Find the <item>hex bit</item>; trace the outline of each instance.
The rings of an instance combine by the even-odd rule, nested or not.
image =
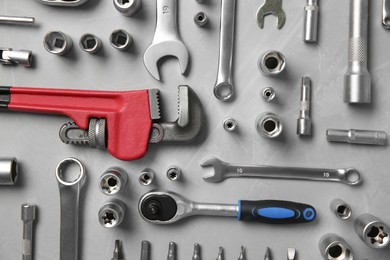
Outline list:
[[[23,204],[21,208],[21,218],[23,222],[23,242],[22,259],[25,260],[30,260],[32,259],[33,239],[33,221],[35,220],[36,214],[36,207],[35,205],[27,204]]]

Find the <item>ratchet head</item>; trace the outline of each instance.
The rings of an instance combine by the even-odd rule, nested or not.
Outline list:
[[[225,179],[226,178],[225,173],[226,173],[225,169],[226,163],[222,161],[215,157],[210,157],[203,161],[204,162],[200,165],[203,167],[212,167],[213,171],[210,173],[203,176],[203,179],[208,182],[219,182]]]
[[[152,43],[144,53],[144,64],[146,68],[149,72],[156,80],[160,80],[160,77],[158,69],[158,64],[159,60],[163,58],[163,57],[172,56],[177,58],[181,69],[181,74],[184,74],[186,71],[188,66],[189,54],[187,49],[183,42],[179,41],[171,40],[169,41],[165,41],[157,43]]]
[[[153,191],[148,193],[141,197],[138,208],[140,214],[143,219],[150,222],[157,224],[170,224],[175,222],[191,214],[192,210],[192,202],[173,192],[161,190],[159,191]]]

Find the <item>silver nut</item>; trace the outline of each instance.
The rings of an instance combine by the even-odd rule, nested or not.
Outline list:
[[[110,168],[102,174],[99,180],[99,188],[102,193],[106,195],[112,195],[117,193],[126,185],[127,181],[127,173],[122,169],[117,167],[114,167]]]
[[[86,52],[89,53],[93,54],[97,52],[101,49],[102,45],[102,41],[96,36],[92,34],[85,34],[81,36],[79,44],[81,49]]]
[[[231,118],[226,118],[223,123],[223,126],[226,131],[231,132],[235,131],[238,126],[237,122],[235,122],[237,121]]]
[[[44,46],[47,51],[53,54],[58,55],[64,55],[68,53],[71,49],[73,45],[72,39],[67,35],[64,33],[60,31],[50,31],[45,35],[44,40]]]
[[[125,212],[125,205],[122,201],[118,200],[114,200],[112,201],[106,202],[100,209],[98,215],[99,222],[103,227],[108,228],[112,228],[117,226],[121,224],[124,218]]]
[[[176,181],[180,179],[182,174],[181,169],[179,167],[172,165],[174,166],[170,166],[167,171],[167,175],[166,173],[168,179],[172,181]]]
[[[141,0],[113,0],[113,3],[116,9],[124,15],[129,16],[135,15],[139,10],[141,8],[142,2]]]
[[[208,22],[208,18],[206,14],[207,13],[201,12],[197,13],[194,17],[194,21],[197,26],[201,27],[205,26]]]
[[[281,119],[275,114],[268,112],[266,112],[259,115],[256,120],[256,129],[259,134],[264,137],[269,138],[274,138],[279,137],[283,130],[283,125]]]
[[[278,51],[273,50],[267,52],[261,57],[260,58],[259,63],[259,67],[263,74],[267,76],[274,76],[278,75],[285,69],[286,61],[286,60],[283,54]]]
[[[276,93],[273,88],[269,87],[262,89],[261,95],[262,99],[267,102],[270,102],[274,100],[276,96]]]
[[[133,41],[133,39],[131,35],[127,32],[124,30],[120,29],[112,32],[109,40],[111,45],[116,49],[123,51],[127,50],[131,45]]]
[[[144,186],[146,186],[151,185],[154,179],[155,175],[155,171],[149,168],[145,168],[140,174],[138,178],[139,183]]]
[[[331,209],[339,219],[346,220],[350,218],[352,214],[352,210],[350,206],[347,203],[340,199],[336,199],[332,201],[330,205]]]

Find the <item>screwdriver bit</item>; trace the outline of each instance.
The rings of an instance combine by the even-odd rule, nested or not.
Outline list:
[[[272,260],[269,247],[267,247],[265,255],[264,260]]]
[[[221,247],[219,247],[219,252],[216,260],[223,260],[224,259],[223,254],[223,248]]]
[[[169,244],[169,248],[168,253],[167,260],[176,260],[176,244],[174,242],[170,242]]]
[[[33,221],[35,220],[36,214],[36,206],[34,205],[27,204],[23,204],[21,208],[21,218],[23,222],[23,242],[22,259],[25,260],[31,260],[32,258],[32,252],[33,244],[32,246],[33,232]]]
[[[119,260],[123,259],[122,256],[121,248],[121,244],[120,240],[115,240],[115,244],[113,254],[113,256],[111,260]]]
[[[294,260],[295,258],[296,253],[296,249],[294,248],[288,248],[287,256],[287,260]]]
[[[194,246],[194,250],[192,258],[192,260],[201,260],[200,249],[200,245],[197,243],[195,243]]]
[[[238,258],[238,260],[245,260],[245,255],[244,248],[245,247],[241,246],[241,250],[240,254]]]
[[[141,255],[140,260],[149,260],[150,258],[150,242],[148,241],[142,241],[141,246]]]

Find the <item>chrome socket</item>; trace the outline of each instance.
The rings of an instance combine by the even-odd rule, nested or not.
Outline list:
[[[354,226],[355,230],[359,237],[368,247],[376,249],[380,249],[387,248],[390,242],[390,229],[387,225],[383,223],[383,221],[376,217],[370,214],[363,214],[358,217],[355,221]]]
[[[176,181],[180,180],[180,179],[182,175],[181,169],[177,166],[173,165],[169,167],[166,174],[168,179],[172,181]]]
[[[140,174],[138,178],[139,183],[144,186],[147,186],[152,184],[154,180],[155,174],[154,170],[149,168],[145,168]]]
[[[94,54],[98,52],[102,47],[102,41],[96,35],[90,34],[85,34],[81,36],[79,44],[81,49],[86,52],[89,53]]]
[[[206,13],[202,12],[197,13],[194,17],[194,22],[197,26],[201,27],[205,27],[203,26],[207,25],[208,21],[208,17],[207,17]]]
[[[18,64],[26,67],[30,67],[32,62],[32,53],[31,51],[23,50],[14,50],[11,48],[0,48],[0,63],[4,65],[16,65]]]
[[[317,41],[318,29],[318,24],[319,18],[318,20],[319,13],[318,0],[307,0],[307,4],[304,9],[304,29],[303,40],[308,43],[316,43]]]
[[[261,91],[261,96],[264,101],[269,102],[273,101],[276,97],[276,93],[273,88],[269,87],[265,88]]]
[[[1,158],[0,161],[0,185],[15,185],[17,182],[19,174],[19,169],[18,162],[16,158]]]
[[[337,217],[342,220],[346,220],[350,218],[352,214],[352,208],[344,201],[340,199],[336,199],[332,201],[330,205],[331,211],[334,212]]]
[[[113,0],[113,3],[116,9],[121,13],[126,16],[132,16],[136,14],[138,12],[142,5],[142,0],[118,0]]]
[[[344,239],[335,234],[326,234],[326,235],[322,237],[319,243],[319,249],[321,254],[325,260],[353,260],[354,258],[352,250],[350,246],[346,243]]]
[[[113,200],[105,203],[100,209],[98,213],[98,216],[99,222],[103,227],[108,228],[112,228],[117,226],[121,224],[124,218],[126,210],[125,209],[125,205],[122,201],[118,200]]]
[[[272,50],[267,52],[261,57],[260,58],[258,64],[259,68],[263,73],[266,76],[276,76],[280,74],[285,68],[286,64],[286,60],[284,55],[280,52],[275,50]]]
[[[256,124],[255,124],[257,132],[262,136],[268,138],[275,138],[281,135],[281,134],[283,130],[283,124],[281,119],[275,114],[268,112],[266,112],[259,115],[256,120]]]
[[[386,132],[382,131],[370,130],[360,130],[352,129],[348,130],[332,129],[327,129],[326,135],[328,142],[341,142],[353,144],[377,145],[387,145],[387,136]]]
[[[60,31],[50,31],[45,35],[43,43],[46,50],[50,53],[61,56],[66,54],[70,51],[73,46],[73,42],[71,38],[67,35],[64,33]]]
[[[118,29],[118,30],[113,31],[110,36],[109,43],[110,41],[111,46],[118,50],[123,51],[127,50],[132,44],[133,40],[132,36],[129,33],[122,29]]]
[[[223,122],[223,126],[226,131],[230,132],[234,132],[237,128],[238,126],[237,121],[231,118],[226,118]]]
[[[126,185],[128,177],[126,172],[122,169],[118,167],[112,167],[105,171],[101,176],[99,180],[99,188],[102,193],[106,195],[112,195],[117,193],[120,192],[122,188]]]

